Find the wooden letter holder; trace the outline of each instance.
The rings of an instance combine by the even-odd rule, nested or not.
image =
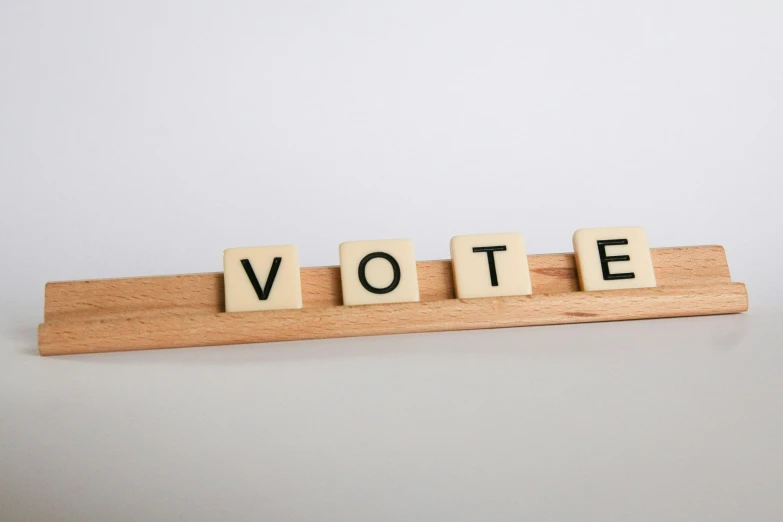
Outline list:
[[[343,307],[339,267],[302,268],[303,309],[224,313],[223,273],[215,273],[47,283],[45,290],[44,323],[39,326],[38,339],[40,355],[55,355],[313,339],[409,333],[724,314],[745,312],[749,303],[744,283],[732,283],[723,247],[714,246],[651,249],[657,288],[580,292],[573,254],[530,255],[529,264],[534,294],[526,296],[455,299],[450,260],[417,262],[421,302]]]

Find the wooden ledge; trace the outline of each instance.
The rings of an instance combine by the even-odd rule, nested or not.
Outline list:
[[[45,322],[39,326],[39,350],[42,355],[51,355],[279,341],[405,333],[720,314],[745,312],[748,306],[746,286],[731,281],[723,247],[713,246],[651,249],[658,288],[581,293],[572,253],[528,256],[534,295],[495,298],[455,299],[450,261],[417,262],[421,302],[342,307],[339,267],[302,268],[303,305],[303,309],[234,313],[224,313],[222,273],[48,283],[45,292]]]

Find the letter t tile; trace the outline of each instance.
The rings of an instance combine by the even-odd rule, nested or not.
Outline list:
[[[528,295],[532,293],[532,288],[524,239],[520,234],[512,233],[465,235],[453,237],[450,246],[456,298],[471,298],[501,296]]]

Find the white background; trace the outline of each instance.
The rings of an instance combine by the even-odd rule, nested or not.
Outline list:
[[[533,2],[527,1],[279,2],[79,2],[1,0],[0,13],[0,517],[3,521],[302,520],[769,521],[783,519],[783,347],[780,207],[783,169],[783,4],[770,1]],[[531,253],[571,251],[571,234],[578,227],[644,225],[652,246],[725,245],[734,279],[748,284],[751,310],[746,315],[43,358],[36,351],[45,281],[218,271],[226,247],[295,243],[304,266],[337,264],[341,240],[411,237],[420,260],[448,258],[448,240],[455,234],[520,231]]]

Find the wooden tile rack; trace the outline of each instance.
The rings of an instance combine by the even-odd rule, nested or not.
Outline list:
[[[723,247],[714,246],[651,249],[658,288],[593,292],[580,292],[573,254],[552,254],[528,256],[534,295],[469,299],[455,299],[450,261],[417,262],[421,302],[342,307],[339,267],[302,268],[303,309],[232,313],[224,313],[222,273],[214,273],[47,283],[45,291],[44,323],[39,326],[38,342],[41,355],[55,355],[360,336],[590,322],[739,313],[748,309],[748,298],[744,283],[732,283]]]

